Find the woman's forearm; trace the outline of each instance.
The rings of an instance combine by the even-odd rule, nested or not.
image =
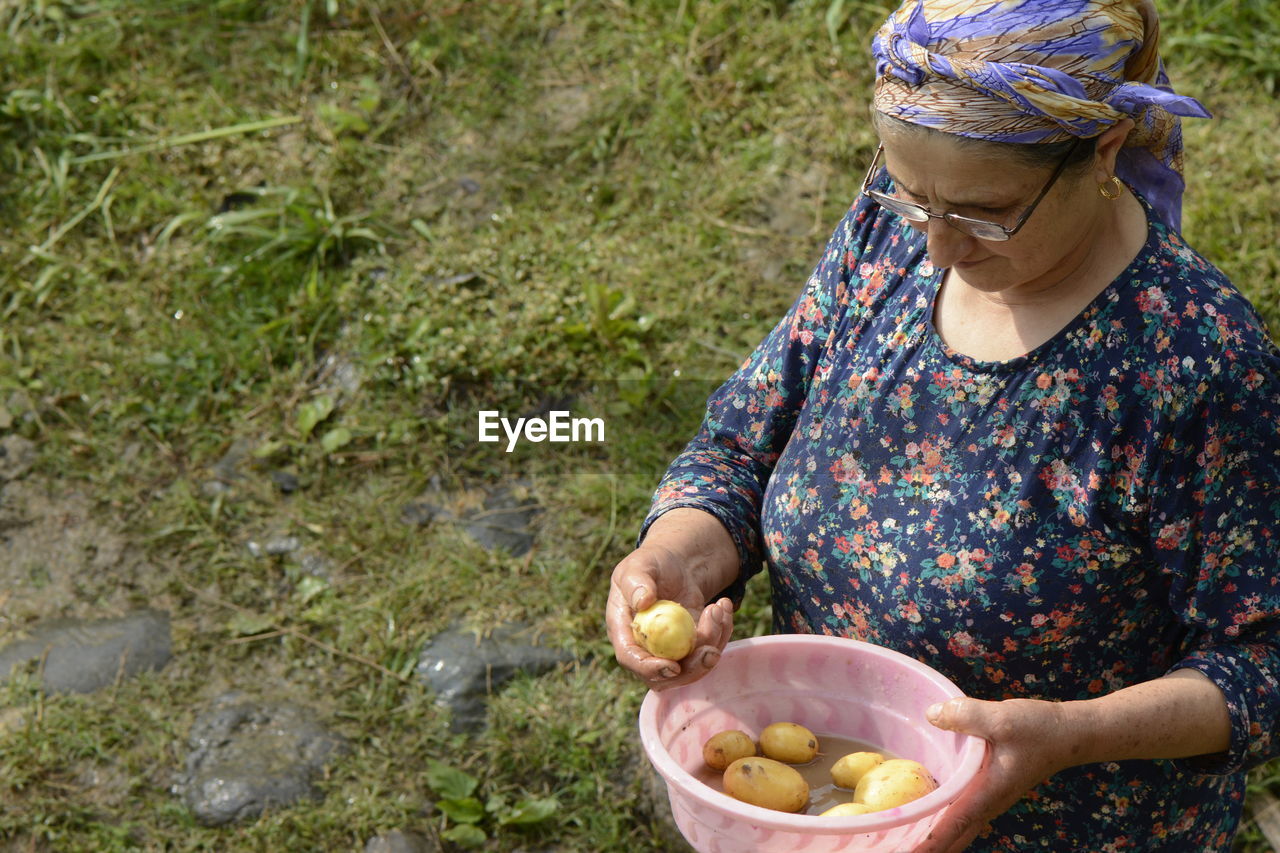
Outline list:
[[[1061,703],[1071,745],[1066,765],[1133,759],[1169,759],[1224,752],[1230,745],[1231,724],[1225,698],[1216,685],[1200,672],[1186,668],[1156,679],[1131,686],[1095,699]]]
[[[703,594],[708,604],[711,598],[727,588],[737,579],[740,571],[739,555],[732,538],[719,519],[705,511],[689,507],[678,507],[664,513],[650,525],[640,548],[664,548],[686,561],[689,578]]]

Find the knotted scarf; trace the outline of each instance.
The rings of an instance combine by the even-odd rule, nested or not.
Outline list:
[[[1127,117],[1136,123],[1117,159],[1116,175],[1141,194],[1168,225],[1180,230],[1183,189],[1180,116],[1210,117],[1202,103],[1173,92],[1158,52],[1159,24],[1152,0],[906,0],[879,29],[871,46],[876,65],[875,109],[895,118],[963,136],[1010,143],[1044,143],[1097,135]]]

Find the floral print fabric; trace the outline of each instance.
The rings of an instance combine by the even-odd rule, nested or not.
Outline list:
[[[743,564],[733,595],[764,562],[770,577],[775,631],[845,635],[887,646],[925,661],[977,698],[1088,699],[1189,666],[1212,678],[1227,698],[1233,727],[1229,753],[1186,760],[1096,763],[1063,771],[1028,794],[971,848],[981,850],[1228,850],[1241,812],[1245,770],[1277,754],[1280,598],[1280,356],[1248,302],[1217,271],[1151,214],[1147,244],[1127,270],[1054,338],[1025,356],[1006,362],[978,362],[948,348],[932,326],[932,302],[942,276],[925,254],[924,237],[864,197],[845,215],[804,291],[785,318],[709,402],[701,430],[663,477],[646,524],[677,505],[715,513],[733,536]]]

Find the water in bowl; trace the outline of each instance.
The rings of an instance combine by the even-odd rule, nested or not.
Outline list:
[[[819,743],[819,753],[816,758],[806,764],[792,765],[802,776],[810,788],[810,800],[802,813],[816,816],[839,804],[852,802],[852,790],[837,786],[831,779],[831,767],[842,757],[851,753],[867,751],[880,753],[887,759],[910,757],[897,755],[868,742],[835,734],[815,732]],[[697,779],[723,793],[722,773],[704,766],[694,774]]]

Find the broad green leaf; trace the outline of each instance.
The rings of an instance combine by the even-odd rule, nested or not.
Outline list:
[[[316,426],[325,420],[332,414],[335,404],[333,397],[329,395],[322,395],[302,405],[299,409],[297,417],[297,427],[304,438],[310,435]]]
[[[433,759],[429,759],[426,776],[428,783],[433,790],[447,798],[459,799],[469,797],[478,785],[478,781],[475,777]]]
[[[480,822],[485,816],[484,806],[479,800],[473,797],[463,798],[444,798],[436,802],[437,808],[453,821],[459,823],[467,823],[472,824]]]
[[[275,621],[268,615],[239,611],[228,621],[227,626],[232,633],[242,636],[252,635],[264,632],[270,629]]]
[[[265,459],[276,454],[287,446],[285,442],[280,440],[267,440],[256,448],[252,454],[255,459]]]
[[[487,838],[485,832],[477,826],[470,824],[458,824],[441,833],[441,837],[466,848],[474,848],[483,845]]]
[[[555,798],[532,798],[518,801],[510,812],[499,817],[499,823],[505,825],[527,825],[541,822],[552,816],[558,810],[559,804]]]
[[[349,429],[342,427],[337,427],[326,432],[321,439],[321,446],[326,453],[332,453],[349,443],[352,439],[352,434]]]

